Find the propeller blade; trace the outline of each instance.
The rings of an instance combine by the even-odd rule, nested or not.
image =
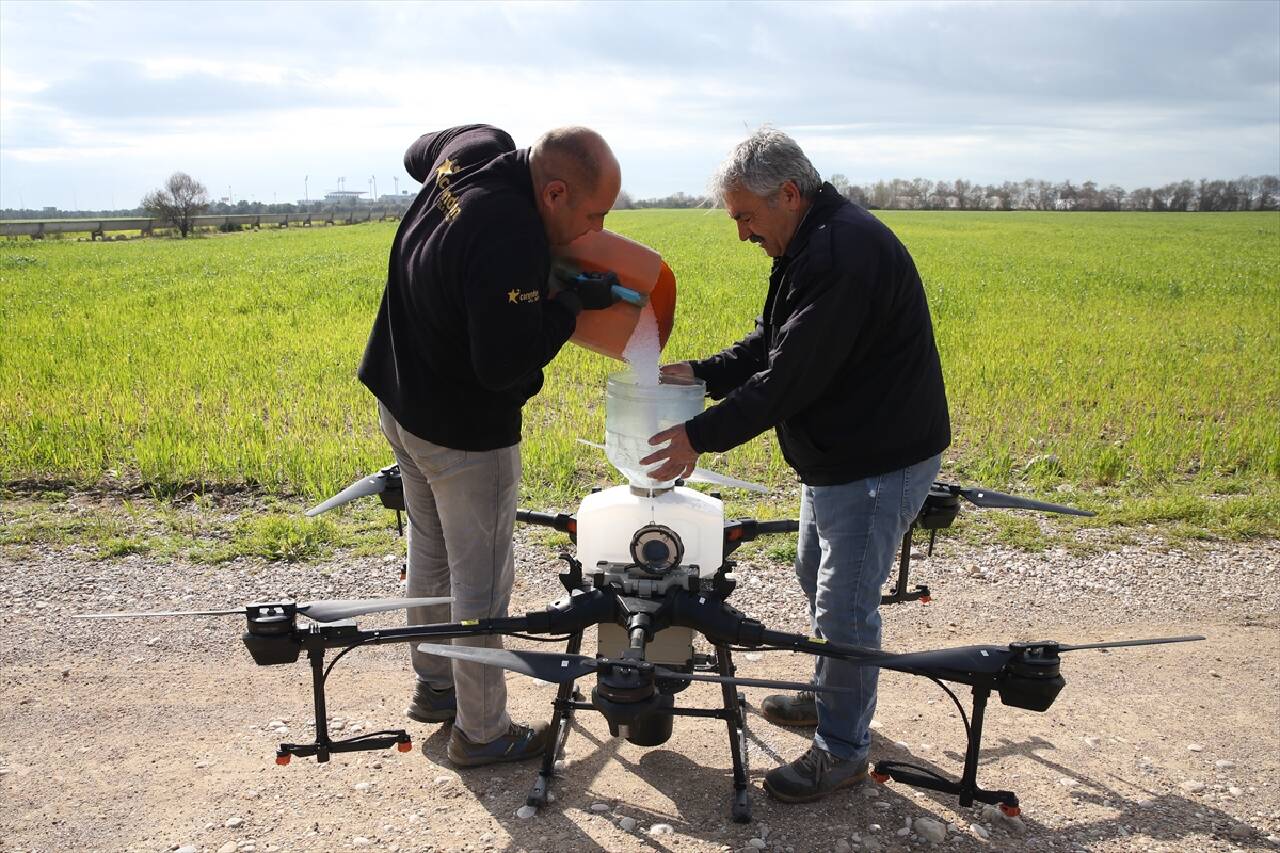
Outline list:
[[[834,686],[822,686],[809,682],[803,682],[735,677],[698,673],[686,673],[656,666],[654,676],[665,679],[711,682],[751,687],[777,688],[790,690],[832,693],[858,693],[860,689]]]
[[[245,607],[235,609],[192,611],[142,612],[126,612],[79,614],[75,614],[71,618],[89,619],[94,618],[129,618],[152,617],[191,616],[215,616],[245,614]]]
[[[340,492],[305,512],[305,516],[313,517],[337,507],[363,497],[379,494],[385,491],[391,478],[389,469],[397,466],[388,466],[377,473],[357,480]]]
[[[1070,651],[1074,650],[1140,646],[1188,642],[1205,640],[1205,637],[1197,635],[1190,635],[1176,637],[1104,642],[1081,644],[1057,644],[1058,651]]]
[[[1199,635],[1168,638],[1094,643],[1077,645],[1029,642],[1012,644],[1004,647],[987,645],[950,648],[894,655],[876,662],[880,666],[897,670],[903,669],[930,672],[941,670],[987,674],[997,673],[1024,649],[1043,645],[1061,651],[1082,649],[1150,645],[1195,641],[1205,639]]]
[[[1009,647],[982,645],[932,650],[895,655],[876,661],[875,665],[897,670],[916,670],[927,672],[942,670],[988,674],[998,673],[1015,654]]]
[[[727,487],[740,488],[768,495],[770,489],[764,485],[735,478],[696,466],[690,476],[683,478],[686,482],[698,482]],[[582,444],[600,450],[606,450],[606,446],[579,437],[577,441]]]
[[[1086,517],[1093,517],[1096,513],[1062,505],[1006,494],[983,488],[964,488],[947,484],[937,484],[954,494],[957,494],[979,507],[984,508],[1024,509]]]
[[[424,607],[453,602],[453,597],[432,597],[428,598],[396,598],[321,600],[297,605],[296,611],[318,622],[331,622],[366,614],[416,607]],[[132,612],[77,614],[71,618],[128,618],[153,617],[244,615],[251,604],[233,609],[150,612]],[[278,603],[270,603],[272,607],[278,607]]]
[[[503,668],[545,681],[559,683],[575,680],[597,670],[598,659],[581,655],[524,651],[491,648],[423,643],[416,647],[421,652],[459,660],[475,662]]]
[[[686,482],[699,482],[728,487],[740,488],[768,495],[770,489],[763,485],[735,478],[695,466],[691,475],[685,478]]]
[[[317,622],[332,622],[366,614],[451,603],[454,599],[450,597],[424,597],[420,598],[391,598],[369,599],[321,600],[297,605],[298,612]]]

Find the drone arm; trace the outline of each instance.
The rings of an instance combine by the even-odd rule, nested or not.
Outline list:
[[[333,630],[321,628],[320,633],[325,647],[336,648],[368,643],[376,645],[485,635],[529,633],[540,634],[574,634],[601,623],[615,623],[615,599],[601,590],[584,590],[562,598],[543,610],[528,613],[523,616],[489,618],[352,633],[344,628]]]
[[[702,594],[687,594],[678,596],[672,600],[671,621],[673,625],[692,628],[704,634],[712,643],[756,647],[764,646],[799,651],[822,656],[841,658],[852,662],[878,665],[878,661],[892,659],[893,655],[874,649],[835,643],[811,637],[767,629],[758,621],[746,616],[719,598]]]
[[[760,521],[753,519],[740,519],[731,521],[726,521],[724,527],[724,546],[723,553],[726,558],[744,542],[752,541],[759,536],[779,533],[796,532],[798,528],[798,520],[780,520]]]
[[[576,534],[576,520],[574,516],[562,513],[553,514],[524,510],[517,510],[516,520],[523,523],[553,528],[558,531]]]

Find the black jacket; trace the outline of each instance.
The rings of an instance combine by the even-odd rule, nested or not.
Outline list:
[[[906,467],[936,455],[950,443],[950,425],[941,369],[922,282],[907,250],[887,227],[825,183],[783,254],[774,260],[763,314],[755,331],[723,352],[692,364],[696,376],[706,381],[709,396],[723,400],[686,424],[691,444],[699,452],[728,450],[775,426],[784,457],[807,485],[835,485]]]
[[[522,405],[542,388],[542,372],[575,329],[574,312],[546,297],[551,251],[534,196],[527,149],[516,150],[509,134],[485,125],[470,125],[424,135],[405,152],[405,170],[424,185],[400,225],[391,248],[385,292],[357,375],[407,431],[431,442],[456,449],[482,451],[513,445],[520,440]]]

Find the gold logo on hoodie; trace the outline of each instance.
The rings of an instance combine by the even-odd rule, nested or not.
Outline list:
[[[435,182],[440,194],[436,200],[436,205],[442,212],[446,221],[456,218],[460,212],[460,205],[457,198],[450,189],[450,178],[458,169],[449,157],[437,168]]]

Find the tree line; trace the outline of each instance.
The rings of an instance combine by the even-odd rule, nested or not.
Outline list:
[[[849,199],[869,209],[949,210],[1126,211],[1272,211],[1280,209],[1280,175],[1246,176],[1228,180],[1177,181],[1155,188],[1143,187],[1129,191],[1117,185],[1100,186],[1091,180],[1077,185],[1068,180],[1057,183],[1035,179],[986,185],[962,179],[933,181],[921,178],[883,180],[868,184],[853,184],[842,174],[831,174],[829,181]],[[149,194],[138,208],[109,210],[0,209],[0,219],[101,218],[158,215],[167,218],[156,194],[172,196],[176,180],[186,219],[198,212],[220,215],[239,214],[319,212],[331,206],[318,201],[305,206],[287,203],[271,204],[241,200],[236,203],[210,202],[204,187],[181,172],[174,174],[160,190]],[[613,209],[682,209],[715,207],[711,197],[680,192],[662,197],[637,199],[623,189]]]
[[[883,180],[868,184],[853,184],[842,174],[832,174],[828,181],[847,198],[869,209],[950,210],[1124,211],[1251,211],[1280,209],[1280,175],[1248,176],[1226,180],[1182,180],[1154,188],[1143,187],[1129,191],[1115,184],[1102,186],[1090,180],[1079,184],[1029,179],[1018,182],[1007,181],[1000,184],[983,184],[962,179],[933,181],[924,178]],[[679,192],[660,198],[636,199],[623,190],[614,209],[685,208],[714,207],[711,197]]]

